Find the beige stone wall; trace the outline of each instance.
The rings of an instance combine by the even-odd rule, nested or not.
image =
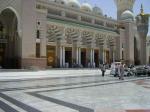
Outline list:
[[[0,12],[7,8],[11,9],[16,15],[17,16],[18,24],[18,31],[20,40],[20,44],[21,50],[19,51],[20,56],[22,59],[23,60],[22,63],[23,67],[25,64],[25,66],[32,65],[32,62],[35,63],[35,60],[29,61],[30,60],[35,58],[35,56],[36,50],[35,52],[36,46],[36,23],[37,19],[36,8],[36,0],[0,0]],[[44,48],[40,51],[42,51],[42,56],[46,56],[45,47],[46,49],[46,43],[44,40]],[[46,20],[47,19],[43,20],[46,24]],[[44,39],[46,36],[46,34],[44,34]],[[45,31],[46,33],[46,29],[42,29]],[[42,43],[42,48],[43,46],[43,44]],[[45,25],[44,27],[46,28]],[[40,58],[39,61],[41,60]],[[29,63],[31,64],[28,64]]]
[[[45,69],[47,66],[47,59],[43,58],[23,58],[21,61],[22,65],[21,63],[22,68],[29,69],[40,69],[38,68],[42,69]]]
[[[40,45],[41,50],[40,48],[41,53],[40,51],[41,57],[46,57],[46,52],[47,38],[47,10],[37,10],[36,13],[36,17],[37,15],[36,21],[40,23],[39,24],[37,23],[36,27],[40,32],[40,43],[39,41]]]
[[[134,30],[134,26],[133,22],[125,22],[125,32],[123,42],[124,40],[124,48],[125,60],[129,62],[130,64],[134,64],[134,38],[135,34]]]
[[[0,11],[2,11],[7,8],[9,8],[16,14],[18,21],[18,32],[22,42],[21,41],[22,45],[21,48],[22,48],[21,52],[21,56],[24,57],[35,57],[35,39],[36,31],[35,33],[36,25],[36,0],[1,0],[0,3]]]
[[[35,56],[36,40],[36,0],[22,0],[22,58],[36,57]]]

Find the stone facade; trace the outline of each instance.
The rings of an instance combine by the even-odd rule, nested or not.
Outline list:
[[[76,0],[70,0],[70,2],[66,0],[4,0],[0,0],[0,13],[1,39],[0,43],[4,44],[0,48],[5,52],[0,53],[1,58],[0,65],[10,69],[11,67],[18,68],[18,67],[25,68],[33,67],[37,66],[42,68],[46,68],[46,66],[55,67],[99,67],[99,64],[106,63],[110,64],[115,61],[125,60],[129,64],[134,64],[138,60],[140,65],[146,63],[145,58],[146,55],[144,51],[140,56],[142,49],[145,49],[145,40],[141,41],[140,39],[145,38],[147,32],[140,32],[141,24],[143,19],[139,19],[138,23],[136,23],[134,17],[132,17],[132,13],[128,10],[132,10],[133,5],[135,0],[126,0],[126,4],[123,0],[115,0],[117,7],[118,11],[118,20],[115,20],[104,15],[101,9],[97,7],[92,8],[89,4],[86,3],[82,5]],[[135,49],[136,47],[140,58],[135,60]],[[8,65],[6,59],[10,60],[12,63]],[[138,15],[138,18],[143,17],[143,15]],[[10,19],[8,15],[13,15]],[[145,23],[145,30],[146,28],[147,23]],[[139,42],[143,42],[144,43],[136,44]],[[14,24],[7,24],[12,23]]]
[[[146,40],[147,41],[146,44],[146,53],[147,59],[146,57],[147,61],[146,59],[148,65],[149,63],[150,65],[150,36],[148,36]]]

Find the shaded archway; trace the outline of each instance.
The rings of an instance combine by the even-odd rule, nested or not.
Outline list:
[[[71,69],[73,62],[74,64],[74,60],[72,58],[72,48],[70,47],[66,47],[65,50],[65,63],[67,63],[67,67],[70,67]]]
[[[94,52],[94,57],[95,67],[99,67],[99,52],[100,51],[96,50]]]
[[[1,50],[4,51],[0,54],[2,58],[2,62],[0,66],[3,66],[1,67],[8,69],[6,68],[13,69],[20,68],[20,39],[18,35],[18,22],[17,17],[14,11],[9,8],[8,8],[4,10],[3,10],[0,15],[0,21],[2,25],[1,32],[1,37],[0,37],[2,41],[0,41],[1,46]]]
[[[134,37],[134,57],[135,65],[139,65],[140,64],[139,55],[138,56],[139,53],[138,52],[137,39],[138,38]]]
[[[83,67],[86,67],[87,66],[87,62],[86,57],[87,59],[86,53],[86,51],[87,53],[86,48],[82,48],[81,51],[81,63]]]

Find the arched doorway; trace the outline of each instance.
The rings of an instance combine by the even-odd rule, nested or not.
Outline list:
[[[81,63],[83,67],[86,67],[88,62],[87,63],[86,57],[87,59],[86,52],[87,52],[85,48],[82,48],[81,51]]]
[[[139,54],[138,52],[137,39],[138,38],[134,37],[134,59],[135,63],[133,64],[138,65],[140,65]]]
[[[66,47],[65,50],[65,63],[67,63],[69,65],[67,66],[71,68],[73,64],[74,59],[73,61],[72,56],[72,48],[70,47]]]
[[[11,9],[8,8],[4,10],[0,13],[0,21],[1,25],[0,32],[1,32],[0,39],[1,40],[0,43],[0,51],[1,49],[0,56],[1,58],[0,65],[2,68],[11,69],[21,68],[20,67],[20,40],[18,34],[17,28],[18,24],[17,16],[16,15]]]
[[[94,57],[95,67],[99,67],[99,52],[100,51],[96,50],[94,52]]]

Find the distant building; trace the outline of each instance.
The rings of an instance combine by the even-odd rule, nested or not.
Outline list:
[[[114,0],[116,4],[117,8],[117,20],[113,19],[108,16],[104,15],[102,9],[98,7],[93,7],[87,3],[80,4],[78,0],[0,0],[0,65],[4,68],[20,68],[37,67],[41,68],[54,67],[98,67],[100,63],[111,63],[115,61],[123,60],[130,64],[146,64],[146,38],[148,30],[148,15],[143,13],[143,7],[141,7],[141,12],[135,18],[133,12],[133,7],[135,0]]]

